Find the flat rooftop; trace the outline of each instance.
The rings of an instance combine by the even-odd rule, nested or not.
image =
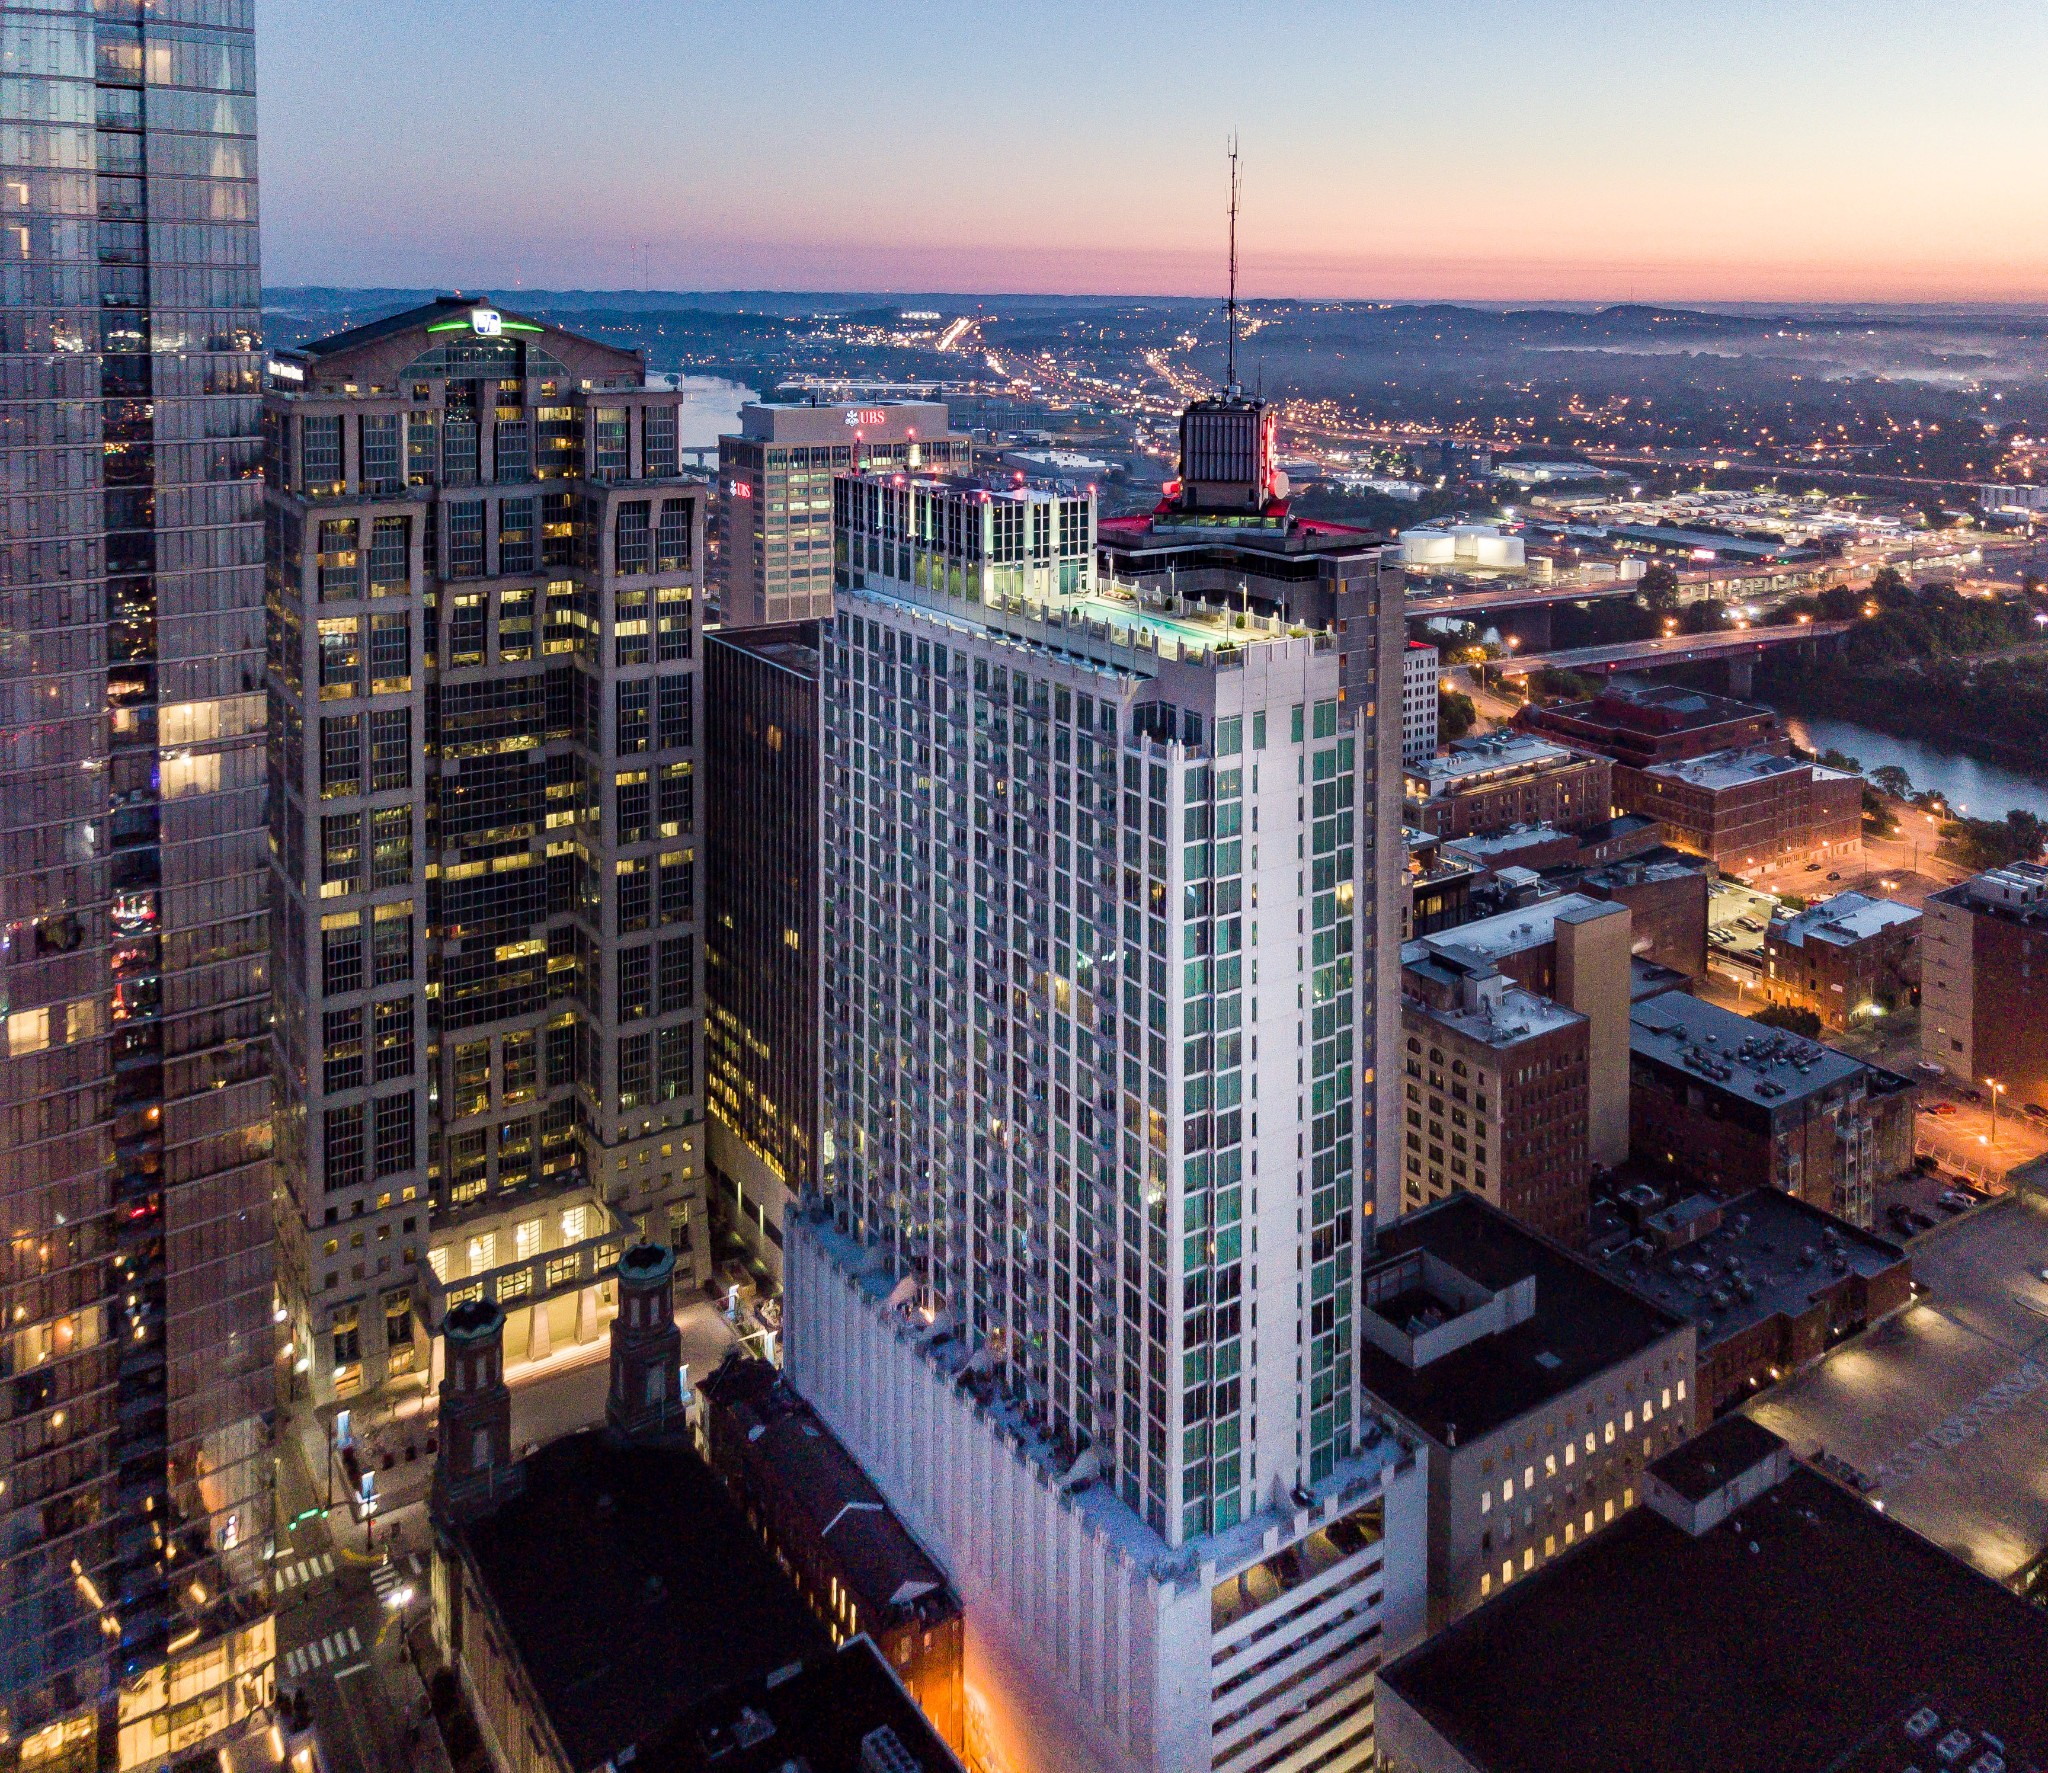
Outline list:
[[[575,1768],[596,1767],[666,1727],[719,1690],[830,1650],[830,1640],[703,1462],[688,1449],[623,1445],[588,1430],[548,1445],[524,1461],[525,1489],[487,1516],[456,1529]]]
[[[1642,772],[1645,776],[1659,777],[1711,790],[1721,790],[1810,770],[1815,780],[1851,780],[1850,776],[1795,757],[1759,750],[1738,750],[1709,753],[1699,757],[1649,765]]]
[[[1622,914],[1622,907],[1578,893],[1568,893],[1411,940],[1402,948],[1403,965],[1418,963],[1429,954],[1451,955],[1453,951],[1497,963],[1501,960],[1555,942],[1558,921],[1584,921],[1599,917]]]
[[[1684,1321],[1617,1283],[1595,1266],[1541,1237],[1473,1195],[1461,1194],[1394,1221],[1376,1236],[1380,1259],[1423,1250],[1493,1293],[1535,1277],[1534,1315],[1414,1369],[1368,1340],[1359,1341],[1359,1381],[1365,1390],[1441,1444],[1451,1426],[1465,1443],[1518,1419],[1614,1365],[1632,1360],[1683,1328]]]
[[[1802,1466],[1697,1538],[1649,1507],[1635,1508],[1380,1672],[1377,1681],[1411,1707],[1479,1773],[1719,1773],[1859,1768],[1859,1773],[2024,1768],[2048,1758],[2048,1715],[2041,1671],[2048,1666],[2048,1617],[1816,1472]],[[1960,1727],[1970,1745],[1951,1760],[1934,1749]],[[1976,1761],[1987,1732],[2004,1744],[1997,1762]]]
[[[1810,941],[1840,947],[1853,945],[1899,926],[1919,922],[1921,914],[1917,909],[1897,902],[1848,891],[1819,902],[1789,917],[1774,917],[1769,930],[1772,938],[1800,948]]]
[[[1822,1447],[1873,1479],[1890,1515],[2003,1581],[2048,1546],[2048,1482],[2043,1479],[2042,1449],[2048,1446],[2048,1282],[2048,1198],[2022,1191],[1961,1216],[1914,1241],[1912,1264],[1924,1295],[1913,1305],[1757,1399],[1745,1412],[1807,1455]]]
[[[1681,1071],[1714,1089],[1768,1109],[1841,1085],[1870,1070],[1863,1062],[1827,1045],[1764,1025],[1680,991],[1634,1003],[1630,1013],[1631,1054]]]
[[[1539,768],[1559,768],[1584,761],[1584,755],[1552,741],[1524,734],[1501,733],[1474,740],[1458,741],[1450,751],[1418,762],[1407,769],[1408,776],[1427,781],[1431,795],[1493,775]]]
[[[1656,1240],[1656,1214],[1645,1223],[1646,1235],[1601,1259],[1607,1272],[1668,1310],[1694,1320],[1702,1352],[1781,1313],[1798,1316],[1818,1295],[1851,1272],[1871,1279],[1907,1259],[1903,1250],[1776,1189],[1757,1188],[1718,1205],[1719,1227],[1669,1252],[1642,1247]]]

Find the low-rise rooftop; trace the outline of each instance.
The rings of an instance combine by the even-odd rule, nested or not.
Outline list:
[[[1430,795],[1497,775],[1538,768],[1561,768],[1584,760],[1581,754],[1547,740],[1524,734],[1505,731],[1476,739],[1458,741],[1446,752],[1408,765],[1407,774],[1427,783]]]
[[[1850,946],[1897,927],[1918,922],[1921,915],[1917,908],[1848,890],[1791,915],[1774,914],[1770,927],[1771,940],[1802,948],[1809,941],[1835,946]]]
[[[2048,1760],[2048,1721],[2040,1675],[2048,1663],[2048,1616],[1818,1473],[1796,1463],[1693,1532],[1652,1506],[1635,1508],[1380,1672],[1382,1735],[1401,1736],[1411,1711],[1475,1773],[1720,1773],[1733,1769],[1856,1769],[1858,1773],[2018,1773]],[[1746,1449],[1715,1442],[1715,1473],[1689,1467],[1683,1446],[1652,1467],[1677,1492],[1700,1488]]]
[[[1647,765],[1642,774],[1714,791],[1724,790],[1809,770],[1814,780],[1850,780],[1848,775],[1799,758],[1760,750],[1711,752],[1699,757]]]
[[[1473,1195],[1460,1194],[1392,1222],[1375,1238],[1376,1261],[1383,1264],[1415,1252],[1432,1257],[1485,1295],[1502,1295],[1528,1285],[1527,1314],[1418,1366],[1367,1339],[1359,1343],[1360,1381],[1364,1390],[1441,1445],[1450,1437],[1469,1442],[1519,1418],[1613,1366],[1634,1359],[1684,1328],[1685,1321],[1609,1278],[1606,1274]],[[1389,1304],[1398,1313],[1402,1295]]]
[[[1682,1071],[1704,1084],[1767,1109],[1847,1083],[1870,1070],[1863,1062],[1832,1047],[1754,1021],[1685,993],[1673,992],[1634,1004],[1631,1009],[1630,1044],[1632,1055]]]
[[[454,1529],[573,1767],[595,1768],[678,1720],[688,1709],[722,1689],[830,1650],[829,1639],[702,1461],[688,1449],[619,1444],[596,1430],[548,1444],[523,1462],[524,1491],[487,1516]]]
[[[1725,1202],[1691,1195],[1644,1219],[1637,1238],[1604,1258],[1608,1272],[1665,1309],[1695,1321],[1702,1351],[1779,1314],[1798,1316],[1822,1292],[1851,1272],[1870,1279],[1907,1260],[1904,1250],[1776,1188],[1756,1188]]]
[[[1403,946],[1403,965],[1416,964],[1432,953],[1444,954],[1453,951],[1497,964],[1504,959],[1554,942],[1559,921],[1578,922],[1625,913],[1615,904],[1578,893],[1567,893],[1416,939]]]

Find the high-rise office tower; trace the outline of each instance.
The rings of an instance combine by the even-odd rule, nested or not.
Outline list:
[[[0,7],[0,632],[0,1189],[7,1234],[0,1286],[0,1764],[63,1773],[155,1766],[200,1751],[270,1699],[272,1635],[265,1576],[272,1357],[262,823],[261,556],[252,8],[103,0],[98,6]]]
[[[708,1271],[697,1077],[696,686],[703,487],[678,478],[676,391],[646,388],[642,358],[470,300],[445,298],[275,358],[264,413],[268,456],[276,1037],[280,1075],[280,1284],[315,1399],[328,1402],[434,1369],[445,1310],[477,1296],[502,1306],[512,1365],[598,1336],[618,1252],[640,1234],[677,1246],[685,1276]]]
[[[1399,841],[1367,843],[1398,760],[1399,708],[1349,698],[1337,634],[1263,607],[1097,583],[1093,495],[869,474],[837,483],[841,591],[825,645],[825,1103],[834,1156],[821,1207],[786,1228],[788,1371],[960,1584],[969,1611],[969,1743],[1020,1766],[1258,1769],[1369,1764],[1373,1659],[1419,1621],[1422,1561],[1418,1465],[1399,1439],[1362,1409],[1356,1383],[1360,1251],[1369,1232],[1378,1147],[1375,1068],[1383,993],[1376,863],[1399,868]],[[1351,682],[1375,682],[1375,631],[1361,597],[1348,666]]]
[[[741,431],[720,438],[719,488],[721,519],[720,623],[728,629],[827,617],[833,609],[833,482],[835,475],[866,470],[949,472],[970,464],[971,441],[950,431],[947,407],[940,402],[862,404],[754,403],[740,409]]]
[[[819,624],[808,622],[708,633],[704,647],[706,814],[706,1110],[716,1212],[776,1276],[780,1276],[784,1210],[789,1197],[816,1191],[822,1155],[820,1080],[822,1025],[819,894],[821,670]]]

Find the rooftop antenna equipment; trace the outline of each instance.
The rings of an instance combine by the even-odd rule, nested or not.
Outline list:
[[[1233,131],[1228,144],[1229,176],[1229,225],[1227,327],[1227,394],[1234,398],[1240,393],[1235,364],[1237,329],[1236,281],[1237,277],[1237,224],[1239,200],[1238,139]]]

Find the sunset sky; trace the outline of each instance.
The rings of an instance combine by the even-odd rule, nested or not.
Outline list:
[[[770,0],[267,0],[258,19],[267,283],[1210,294],[1221,284],[1225,136],[1242,136],[1244,287],[1255,296],[2048,300],[2048,164],[2038,79],[2048,64],[2048,5],[1636,0],[1353,0],[897,4],[819,5]]]

